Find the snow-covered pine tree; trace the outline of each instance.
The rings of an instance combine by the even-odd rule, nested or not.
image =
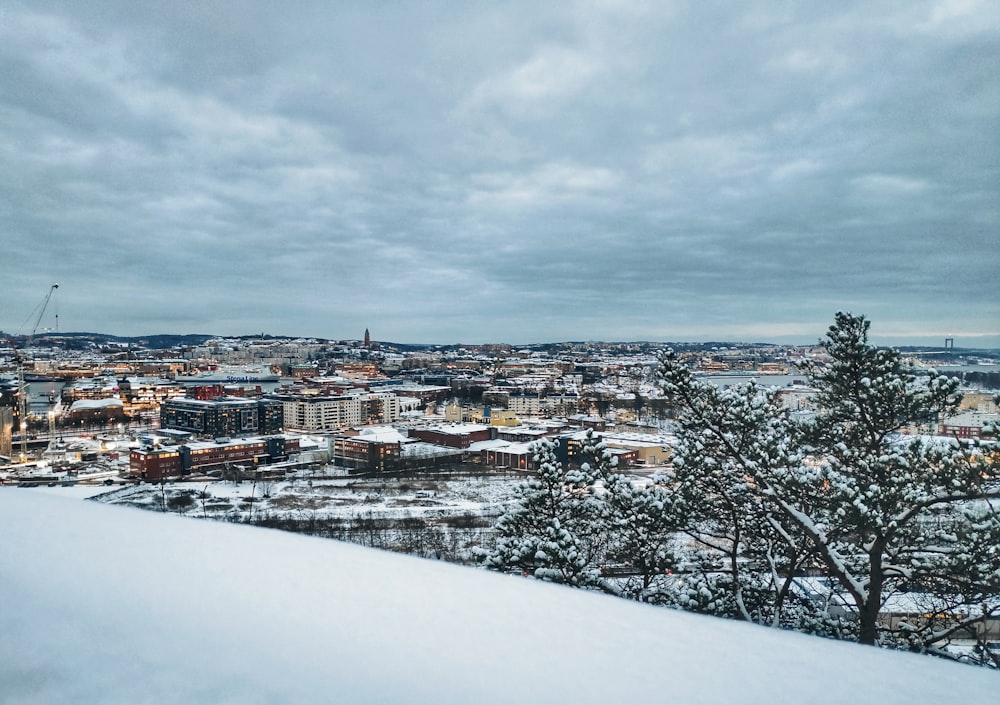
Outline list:
[[[678,530],[683,523],[680,497],[669,490],[666,476],[657,473],[648,483],[636,483],[634,479],[613,469],[602,473],[602,484],[597,490],[603,530],[606,542],[602,573],[609,577],[617,575],[617,589],[621,596],[645,602],[662,603],[669,602],[672,580],[671,575],[677,567]]]
[[[679,531],[686,523],[684,498],[671,490],[669,477],[659,472],[645,481],[623,473],[618,469],[616,459],[608,451],[605,443],[598,440],[592,431],[588,431],[583,451],[593,462],[584,464],[585,472],[595,480],[591,490],[598,516],[591,530],[603,536],[600,570],[616,593],[629,599],[660,604],[672,604],[673,573],[678,564]]]
[[[754,385],[721,393],[696,380],[674,355],[662,356],[660,375],[663,387],[681,413],[681,431],[676,461],[681,489],[713,511],[734,575],[734,591],[743,583],[737,558],[785,556],[772,570],[778,580],[814,555],[857,614],[858,640],[874,645],[891,627],[881,617],[886,599],[903,595],[928,607],[921,617],[891,628],[906,636],[908,647],[926,651],[1000,608],[1000,492],[995,455],[964,448],[956,441],[902,435],[903,428],[933,420],[955,407],[956,382],[937,376],[921,384],[904,364],[898,351],[869,345],[867,319],[839,312],[824,344],[833,362],[810,373],[820,408],[813,422],[794,424],[774,400]],[[780,550],[761,549],[760,540]],[[754,530],[747,537],[747,516]],[[728,517],[718,507],[732,507]],[[750,559],[743,572],[756,564]]]
[[[597,525],[600,520],[600,509],[594,498],[593,487],[596,477],[587,463],[578,469],[567,469],[558,459],[556,441],[542,440],[534,445],[536,473],[519,486],[514,506],[499,519],[496,528],[498,537],[493,548],[481,554],[480,559],[490,569],[506,572],[516,571],[544,580],[580,587],[612,591],[601,577],[598,567],[603,539]]]
[[[839,312],[823,343],[833,362],[810,371],[810,381],[817,389],[818,414],[803,430],[801,446],[818,468],[821,500],[812,514],[797,514],[806,496],[817,497],[816,483],[802,472],[792,474],[780,489],[789,513],[818,546],[828,570],[848,594],[858,613],[859,641],[873,645],[888,627],[879,619],[886,601],[900,595],[920,603],[919,613],[934,616],[906,621],[894,631],[916,650],[929,650],[1000,608],[1000,492],[996,467],[955,440],[901,434],[913,425],[932,424],[958,407],[957,379],[934,375],[919,381],[896,349],[876,347],[868,343],[869,320]]]
[[[640,601],[673,603],[670,587],[677,560],[675,553],[678,531],[683,524],[683,498],[667,488],[667,478],[660,474],[641,484],[618,470],[616,459],[591,429],[580,440],[578,469],[566,469],[556,458],[554,441],[541,441],[536,447],[537,476],[530,477],[520,486],[516,504],[497,523],[498,538],[493,549],[482,554],[484,564],[496,570],[515,570],[546,580],[599,590]]]
[[[688,513],[684,529],[693,541],[688,562],[689,577],[678,589],[674,600],[679,607],[775,626],[801,626],[798,620],[809,616],[814,625],[822,621],[819,615],[809,615],[810,602],[796,599],[793,578],[814,559],[812,549],[758,485],[761,477],[780,477],[803,461],[790,442],[795,427],[773,391],[755,384],[725,389],[698,382],[672,350],[661,355],[658,379],[672,405],[680,411],[674,459],[673,488]]]

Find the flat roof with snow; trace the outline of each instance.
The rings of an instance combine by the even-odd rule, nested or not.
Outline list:
[[[461,435],[481,432],[492,427],[483,424],[463,423],[446,424],[438,424],[423,426],[414,430],[424,430],[437,432],[456,435]]]

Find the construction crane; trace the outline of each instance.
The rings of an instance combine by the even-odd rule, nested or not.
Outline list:
[[[23,465],[27,460],[27,421],[29,406],[29,397],[24,377],[24,368],[25,358],[20,351],[15,350],[14,359],[17,364],[18,374],[18,393],[20,436],[21,446],[20,461]],[[26,350],[34,338],[46,309],[53,294],[59,287],[58,283],[52,285],[41,304],[35,309],[38,313],[31,331],[21,346],[22,350]]]

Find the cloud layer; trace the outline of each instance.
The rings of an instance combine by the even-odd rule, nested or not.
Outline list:
[[[825,9],[768,1],[725,5],[697,2],[648,3],[605,0],[540,8],[533,4],[434,3],[430,4],[177,2],[138,10],[133,2],[16,2],[0,9],[0,199],[5,291],[0,327],[14,332],[54,281],[58,283],[61,328],[140,334],[158,332],[269,333],[357,338],[369,326],[377,339],[424,342],[819,337],[837,309],[867,313],[882,336],[974,337],[1000,334],[1000,80],[1000,7],[987,1],[842,3]]]

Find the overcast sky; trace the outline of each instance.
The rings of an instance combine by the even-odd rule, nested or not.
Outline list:
[[[1000,4],[990,0],[831,3],[614,1],[539,3],[437,2],[180,2],[0,0],[0,225],[2,236],[0,330],[20,332],[55,281],[60,331],[309,335],[359,339],[367,326],[375,339],[408,342],[603,340],[818,339],[841,309],[870,316],[873,333],[887,340],[1000,344]]]

